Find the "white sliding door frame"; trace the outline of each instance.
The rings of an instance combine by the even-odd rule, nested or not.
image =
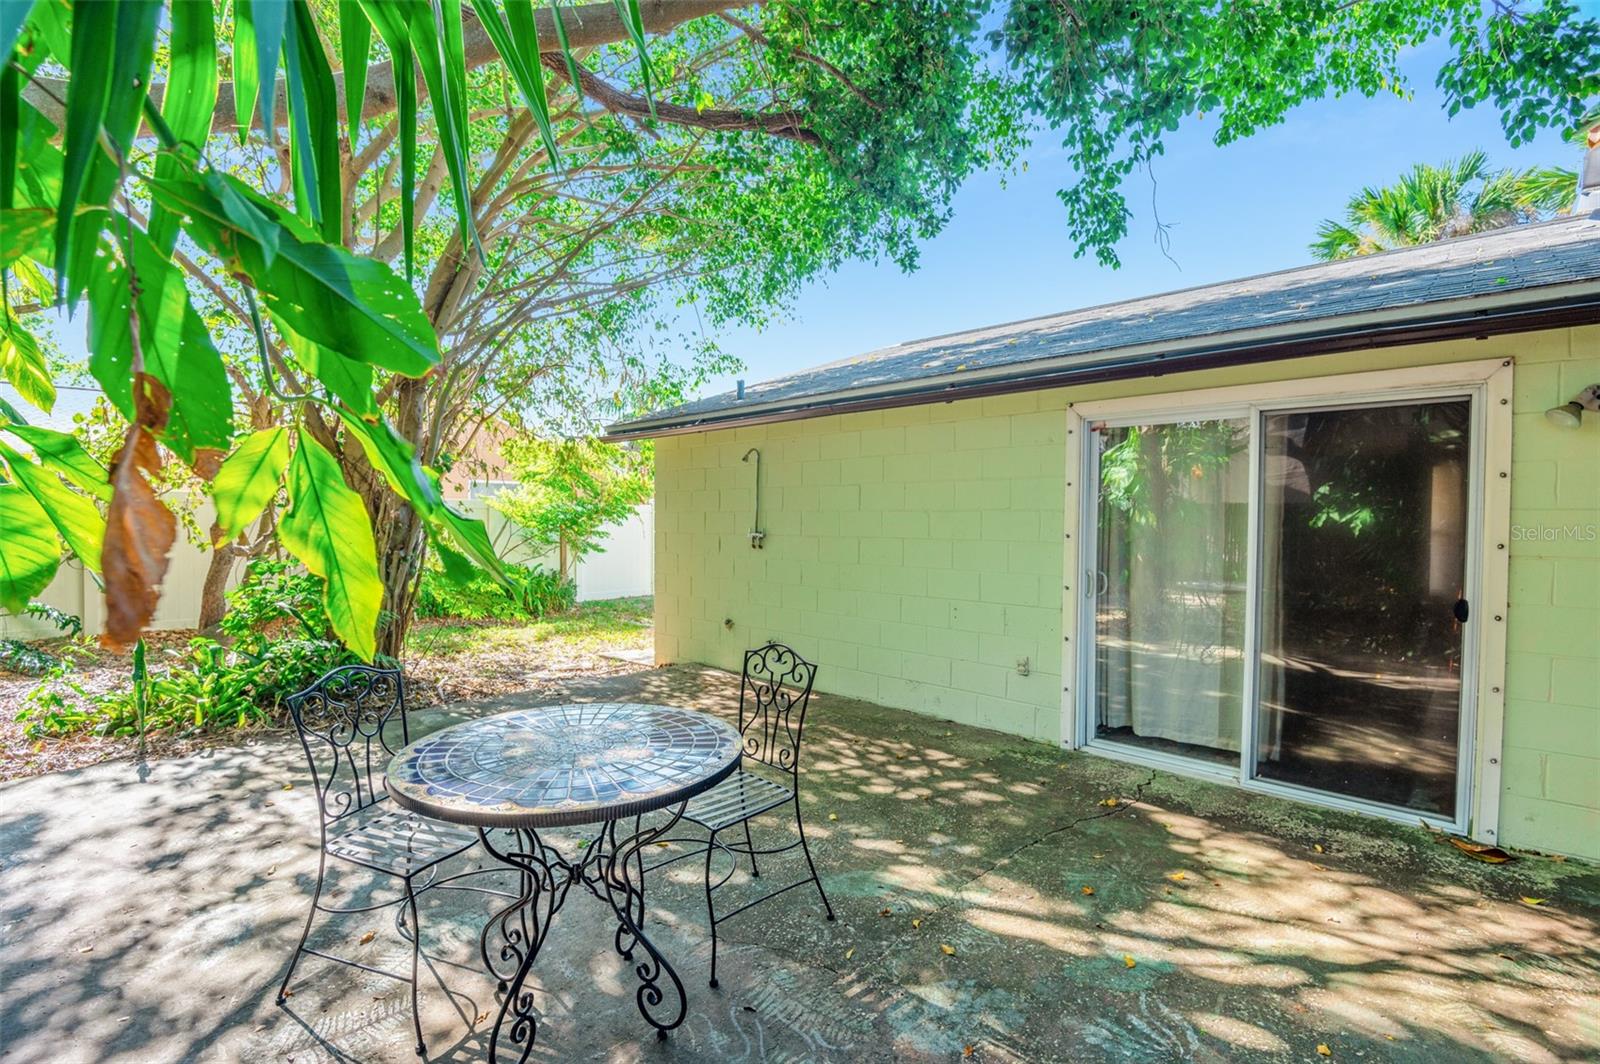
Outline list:
[[[1073,404],[1068,409],[1064,612],[1062,745],[1172,772],[1236,784],[1250,790],[1452,831],[1493,842],[1497,835],[1504,704],[1505,628],[1510,501],[1511,361],[1497,359],[1273,382]],[[1463,634],[1455,816],[1450,819],[1255,776],[1260,645],[1263,417],[1274,412],[1393,405],[1454,398],[1471,400],[1465,592],[1472,614]],[[1212,763],[1094,738],[1096,551],[1099,471],[1091,424],[1122,425],[1246,418],[1249,435],[1249,525],[1246,567],[1249,605],[1245,625],[1240,758],[1237,766]]]

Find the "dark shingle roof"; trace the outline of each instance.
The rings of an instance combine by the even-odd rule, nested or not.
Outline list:
[[[789,409],[797,416],[830,412],[814,406],[822,396],[834,403],[887,395],[954,378],[953,391],[976,382],[1021,378],[1047,370],[1095,367],[1108,359],[1144,350],[1222,349],[1235,339],[1240,347],[1310,336],[1381,320],[1387,327],[1436,316],[1442,305],[1511,306],[1538,304],[1559,296],[1600,297],[1600,214],[1504,229],[1376,255],[1308,266],[896,345],[749,386],[742,400],[732,391],[659,411],[639,420],[610,426],[612,435],[647,436],[656,431],[734,422]]]

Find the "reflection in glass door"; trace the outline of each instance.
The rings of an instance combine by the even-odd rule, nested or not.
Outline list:
[[[1460,734],[1470,452],[1470,400],[1452,400],[1265,414],[1262,423],[1260,648],[1255,763],[1257,777],[1455,819]]]
[[[1099,450],[1097,560],[1086,590],[1094,596],[1095,738],[1146,750],[1237,766],[1240,748],[1248,513],[1248,421],[1241,418],[1176,423],[1094,427]]]

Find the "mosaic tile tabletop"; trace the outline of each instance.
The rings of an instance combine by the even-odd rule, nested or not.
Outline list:
[[[562,705],[517,711],[451,726],[410,744],[397,753],[385,773],[388,791],[398,805],[440,820],[476,826],[532,828],[600,822],[667,807],[708,789],[728,776],[740,761],[740,737],[733,727],[707,714],[669,706],[616,703]]]

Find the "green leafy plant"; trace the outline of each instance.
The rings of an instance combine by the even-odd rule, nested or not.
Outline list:
[[[575,602],[575,585],[553,571],[535,566],[524,566],[507,563],[509,586],[474,573],[463,581],[454,579],[441,568],[431,567],[424,570],[419,589],[418,614],[423,617],[468,620],[535,620],[571,609]]]
[[[559,571],[565,579],[575,579],[576,563],[585,555],[602,550],[603,528],[628,518],[653,492],[651,452],[648,445],[638,450],[588,439],[551,439],[520,437],[508,441],[504,449],[510,475],[519,482],[516,487],[492,497],[490,504],[518,526],[527,545],[538,551],[556,549]]]

